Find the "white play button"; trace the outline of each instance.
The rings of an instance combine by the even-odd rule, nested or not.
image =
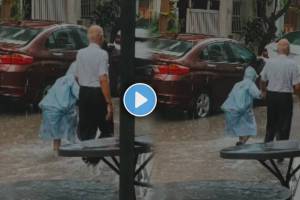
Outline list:
[[[138,92],[135,92],[135,107],[136,109],[148,102],[148,99]]]

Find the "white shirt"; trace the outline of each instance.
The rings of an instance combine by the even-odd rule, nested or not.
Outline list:
[[[264,81],[268,82],[267,90],[271,92],[292,93],[293,93],[294,89],[294,86],[300,83],[300,75],[298,67],[296,62],[284,55],[280,55],[276,57],[269,59],[266,61],[266,65],[261,73],[261,80]]]
[[[108,74],[109,62],[109,58],[107,52],[100,48],[99,45],[95,44],[96,43],[91,43],[88,47],[80,50],[77,55],[76,64],[78,81],[80,86],[91,87],[101,87],[99,80],[99,77],[102,75]]]

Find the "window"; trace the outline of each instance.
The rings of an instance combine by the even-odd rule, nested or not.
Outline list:
[[[56,48],[56,44],[55,39],[53,33],[48,39],[46,43],[46,47],[49,49],[55,49]]]
[[[220,4],[220,0],[192,0],[192,8],[195,9],[212,10],[219,10]]]
[[[61,49],[72,50],[79,49],[77,44],[76,44],[74,35],[70,29],[66,29],[62,30],[59,30],[53,33],[48,39],[46,43],[46,47],[50,49]]]
[[[256,59],[256,57],[251,51],[246,48],[234,43],[230,43],[230,49],[231,53],[230,57],[230,61],[233,62],[249,63]]]
[[[40,29],[34,29],[19,27],[11,26],[0,26],[0,42],[12,44],[23,45],[25,45],[35,38],[41,31]]]
[[[233,2],[233,6],[232,23],[232,32],[235,33],[240,33],[242,32],[242,28],[241,13],[241,2],[242,1],[236,0]]]
[[[87,31],[84,29],[77,29],[75,30],[78,35],[78,41],[80,44],[79,43],[80,48],[84,48],[88,46],[89,43],[87,35]]]
[[[81,0],[81,17],[84,18],[91,18],[95,15],[96,7],[96,0]]]
[[[206,60],[214,62],[226,62],[228,60],[226,52],[224,48],[224,44],[222,43],[213,43],[215,44],[210,44],[201,52],[200,57],[202,60]]]
[[[156,52],[162,54],[169,55],[173,56],[180,57],[184,55],[190,50],[192,49],[194,45],[192,42],[176,40],[162,39],[154,39],[150,41],[149,41],[147,46],[149,47],[152,52]]]

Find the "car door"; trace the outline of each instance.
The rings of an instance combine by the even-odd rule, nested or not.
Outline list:
[[[226,99],[228,95],[233,87],[235,83],[241,79],[241,74],[242,68],[237,68],[238,66],[231,62],[229,58],[230,56],[227,51],[225,42],[216,42],[208,44],[206,48],[202,50],[202,59],[206,61],[207,68],[210,73],[209,79],[208,83],[211,91],[212,101],[213,101],[214,109],[218,109]]]

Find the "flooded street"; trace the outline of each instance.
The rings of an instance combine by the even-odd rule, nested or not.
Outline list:
[[[149,117],[136,120],[136,131],[137,135],[142,135],[149,134],[155,139],[156,153],[153,166],[152,179],[154,183],[200,180],[236,180],[275,181],[273,177],[257,162],[253,161],[238,161],[224,160],[219,157],[219,151],[223,148],[234,145],[236,141],[230,138],[225,138],[223,134],[224,124],[222,114],[217,114],[206,119],[192,120],[188,120],[184,114],[172,112],[166,115],[156,112]],[[33,114],[26,114],[24,111],[18,112],[2,110],[0,116],[0,183],[9,182],[35,180],[95,180],[108,183],[118,183],[117,176],[105,166],[101,165],[94,169],[90,167],[86,167],[79,158],[65,158],[57,157],[52,151],[51,142],[41,141],[38,136],[39,128],[41,120],[41,115],[37,113]],[[266,119],[266,108],[257,108],[255,111],[259,128],[259,137],[250,140],[251,143],[263,141]],[[296,101],[292,138],[299,138],[299,131],[300,105]],[[118,104],[115,100],[115,126],[118,133]]]

